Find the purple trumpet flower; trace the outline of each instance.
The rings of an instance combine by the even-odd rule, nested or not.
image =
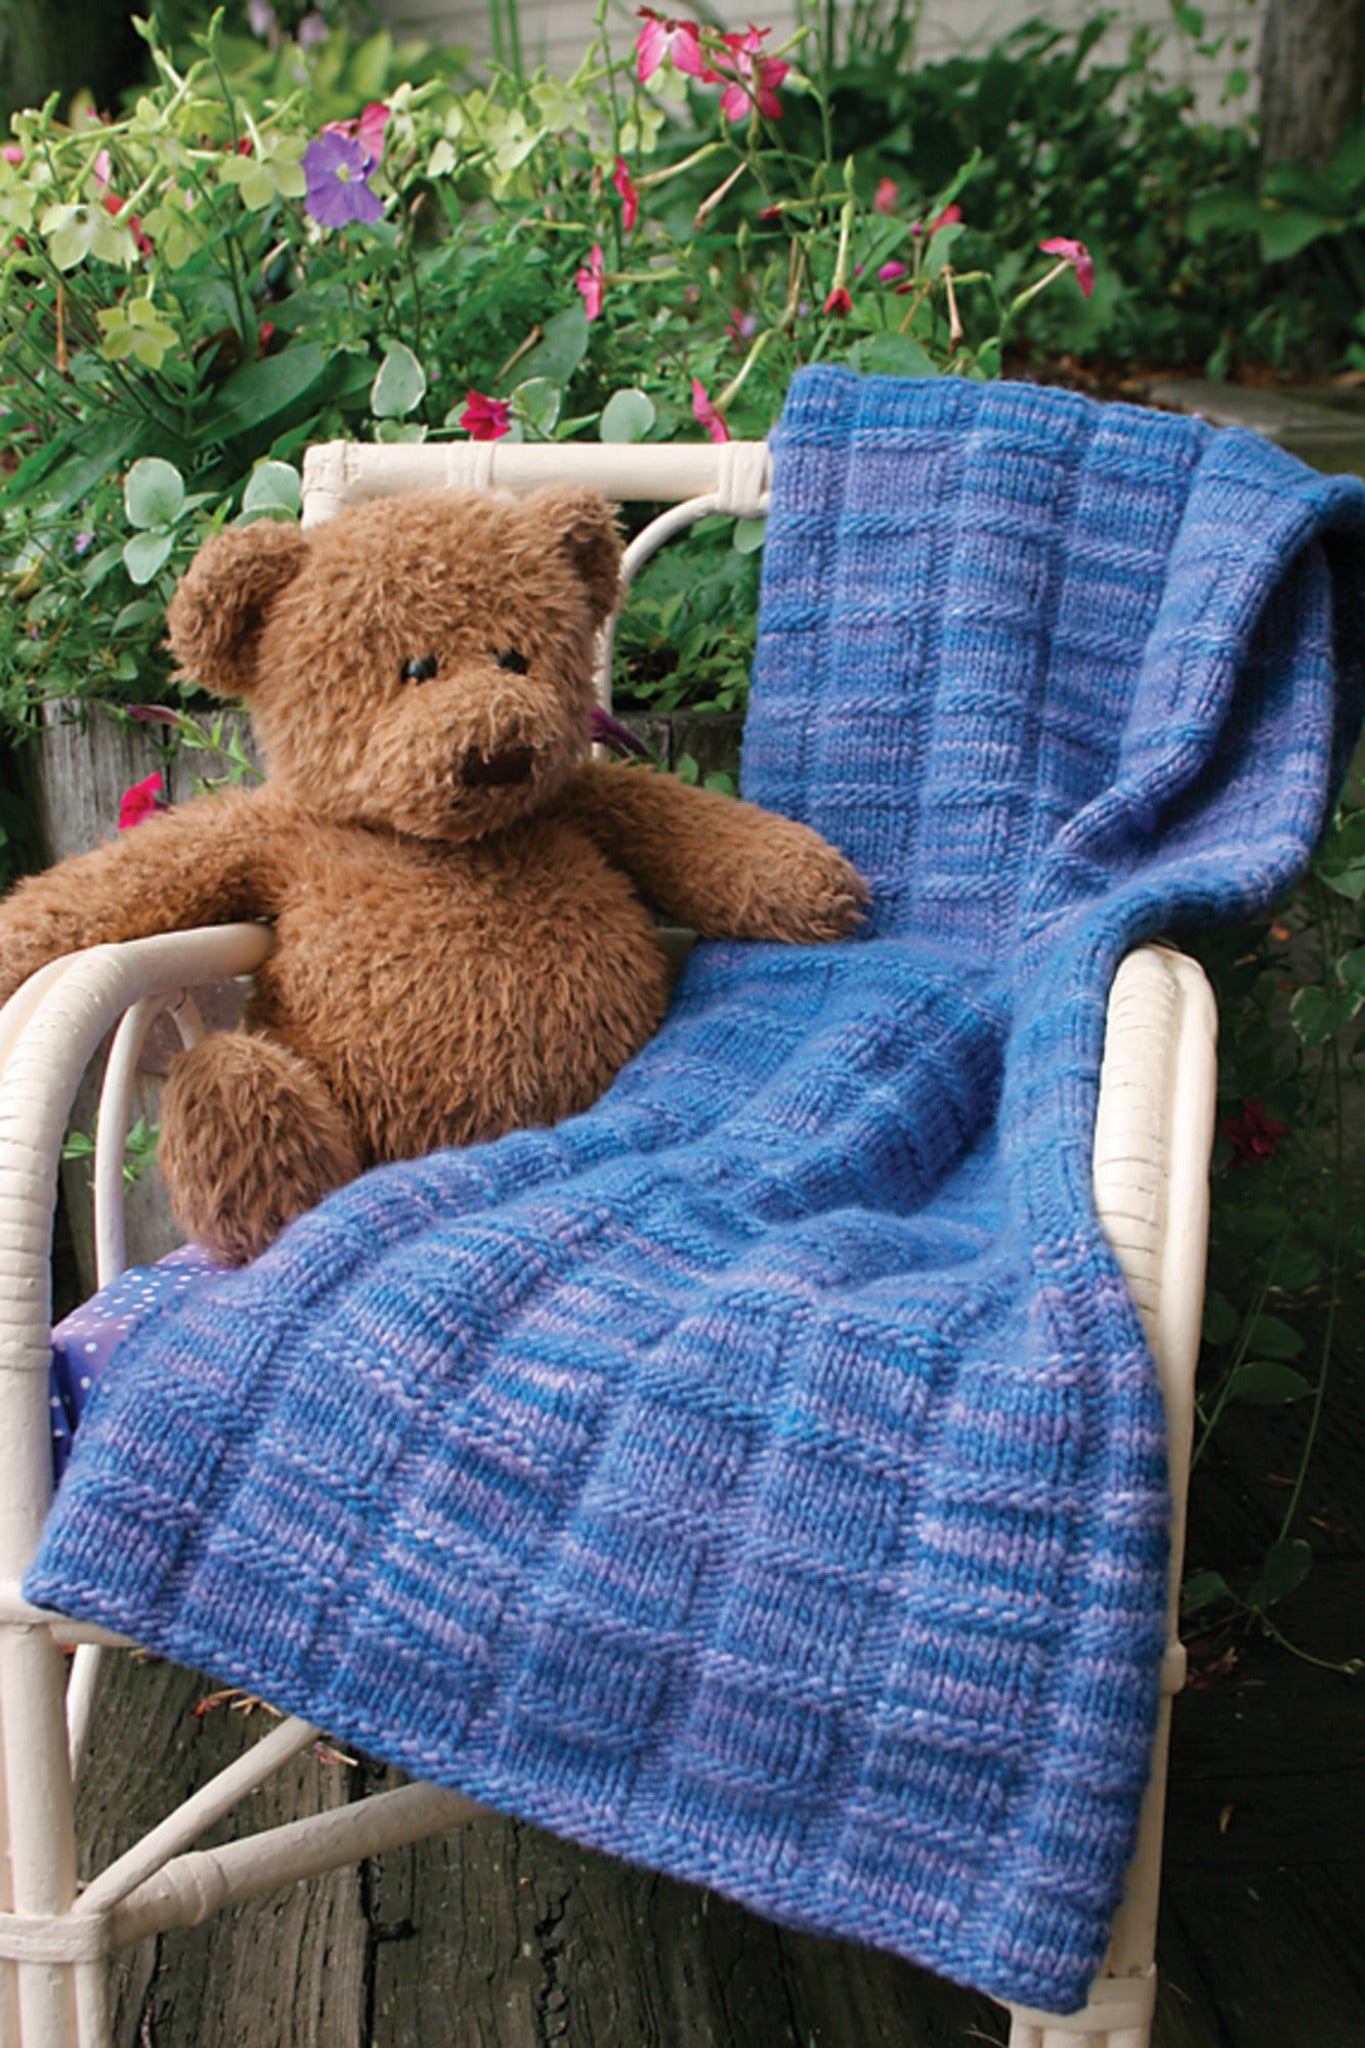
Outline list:
[[[356,139],[328,130],[309,144],[302,161],[307,185],[305,210],[324,227],[339,228],[354,220],[373,225],[383,217],[383,202],[368,184],[368,175],[375,167],[375,160]]]

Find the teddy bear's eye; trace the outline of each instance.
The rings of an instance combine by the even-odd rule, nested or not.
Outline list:
[[[421,683],[431,679],[437,674],[439,663],[435,654],[408,659],[402,670],[402,681]]]
[[[518,650],[513,648],[505,648],[497,655],[497,663],[500,668],[520,674],[527,674],[529,667],[528,658]]]

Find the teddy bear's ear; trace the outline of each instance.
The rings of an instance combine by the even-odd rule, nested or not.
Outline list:
[[[167,613],[168,640],[181,673],[218,695],[228,697],[247,695],[256,679],[256,643],[270,606],[301,570],[309,544],[299,528],[264,519],[214,535],[202,547],[178,585]]]
[[[587,488],[553,487],[532,493],[523,503],[523,515],[530,521],[538,546],[559,546],[588,592],[595,624],[600,625],[614,611],[619,595],[621,545],[613,507],[597,491]]]

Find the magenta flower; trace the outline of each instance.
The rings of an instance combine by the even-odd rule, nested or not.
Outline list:
[[[1042,253],[1058,257],[1071,265],[1083,296],[1088,299],[1094,288],[1095,275],[1093,260],[1086,246],[1081,241],[1060,237],[1041,242],[1039,248]]]
[[[719,443],[729,441],[731,437],[723,416],[718,413],[707,396],[705,389],[700,380],[693,378],[691,387],[692,409],[694,416],[706,429],[712,442]]]
[[[616,156],[612,184],[621,198],[623,210],[623,229],[627,234],[633,229],[639,214],[639,198],[637,189],[632,181],[624,158]]]
[[[0,156],[7,162],[14,165],[23,164],[24,158],[22,147],[16,144],[6,144],[0,150]]]
[[[302,162],[306,181],[305,211],[324,227],[339,228],[352,221],[374,224],[383,217],[383,202],[368,183],[368,175],[376,166],[358,139],[326,130],[306,148]]]
[[[851,295],[845,286],[836,286],[830,292],[824,304],[823,310],[825,314],[840,317],[847,316],[852,310],[852,302]]]
[[[576,287],[582,295],[587,319],[591,321],[601,314],[604,298],[604,283],[603,253],[600,244],[594,244],[589,264],[579,269],[574,280]]]
[[[790,67],[784,61],[762,55],[762,41],[770,31],[751,28],[746,34],[730,33],[722,37],[727,56],[719,60],[724,70],[733,73],[733,80],[721,97],[721,112],[732,123],[745,119],[755,104],[762,115],[770,119],[780,118],[782,110],[776,91],[786,77]]]
[[[117,829],[121,831],[133,828],[158,811],[168,808],[163,792],[163,778],[158,770],[140,782],[131,786],[122,794],[117,821]]]
[[[637,11],[644,19],[644,25],[636,37],[637,73],[640,84],[646,83],[667,57],[679,71],[707,83],[715,83],[718,75],[707,66],[701,54],[700,31],[697,23],[664,18],[648,7],[640,7]]]
[[[872,202],[875,210],[885,213],[892,213],[895,209],[899,189],[895,181],[888,176],[884,176],[879,183]]]
[[[892,260],[882,264],[879,268],[877,274],[879,281],[883,283],[890,283],[907,276],[907,266],[903,263],[896,260]]]
[[[493,441],[509,433],[511,421],[511,403],[469,389],[465,406],[458,423],[475,441]]]
[[[1232,1146],[1238,1164],[1264,1164],[1273,1158],[1288,1131],[1285,1125],[1269,1115],[1258,1101],[1245,1099],[1241,1117],[1221,1119],[1219,1129]],[[1044,253],[1060,253],[1055,250],[1048,250]]]

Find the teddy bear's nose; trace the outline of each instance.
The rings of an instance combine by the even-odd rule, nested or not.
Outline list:
[[[459,772],[461,780],[469,787],[506,787],[524,783],[533,772],[534,750],[528,746],[515,746],[489,752],[472,747],[464,753]]]

